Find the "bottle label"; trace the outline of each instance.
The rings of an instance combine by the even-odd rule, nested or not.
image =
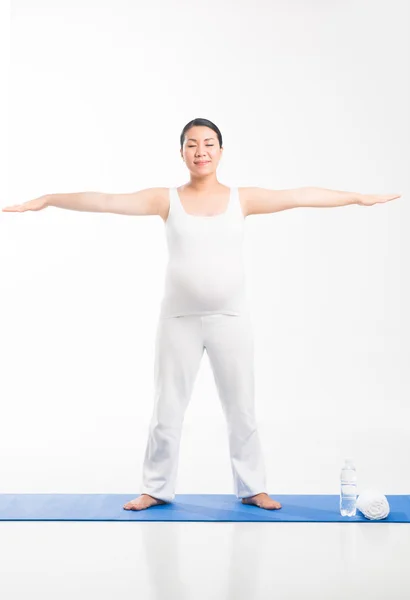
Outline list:
[[[341,492],[343,496],[356,496],[356,485],[344,484],[342,484],[341,488]]]

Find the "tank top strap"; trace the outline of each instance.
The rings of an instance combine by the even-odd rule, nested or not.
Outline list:
[[[168,218],[173,215],[173,217],[182,215],[183,211],[183,208],[180,203],[176,187],[170,187],[169,190],[169,213]]]
[[[239,192],[238,187],[232,187],[231,190],[230,205],[228,208],[228,212],[233,216],[239,216],[243,218],[244,217],[239,197]]]

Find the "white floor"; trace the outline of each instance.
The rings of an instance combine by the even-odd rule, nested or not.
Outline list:
[[[410,596],[410,524],[363,523],[209,523],[128,522],[0,522],[0,597],[4,600],[25,600],[29,598],[45,600],[118,600],[122,599],[167,600],[288,600],[310,599],[337,600],[408,600]]]

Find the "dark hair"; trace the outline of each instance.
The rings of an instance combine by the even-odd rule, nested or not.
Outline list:
[[[220,148],[222,148],[222,135],[218,127],[213,123],[207,119],[201,118],[195,118],[184,126],[180,138],[181,150],[184,142],[184,137],[187,130],[194,126],[205,126],[210,128],[215,131],[218,137]]]

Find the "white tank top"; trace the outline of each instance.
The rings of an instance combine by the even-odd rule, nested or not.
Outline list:
[[[211,216],[200,216],[187,213],[182,204],[176,187],[169,189],[170,199],[169,215],[165,223],[169,258],[166,270],[164,292],[159,317],[166,318],[187,315],[202,315],[219,314],[240,315],[248,311],[249,306],[246,291],[243,255],[244,217],[239,199],[238,188],[230,188],[230,198],[228,206],[224,213]]]

